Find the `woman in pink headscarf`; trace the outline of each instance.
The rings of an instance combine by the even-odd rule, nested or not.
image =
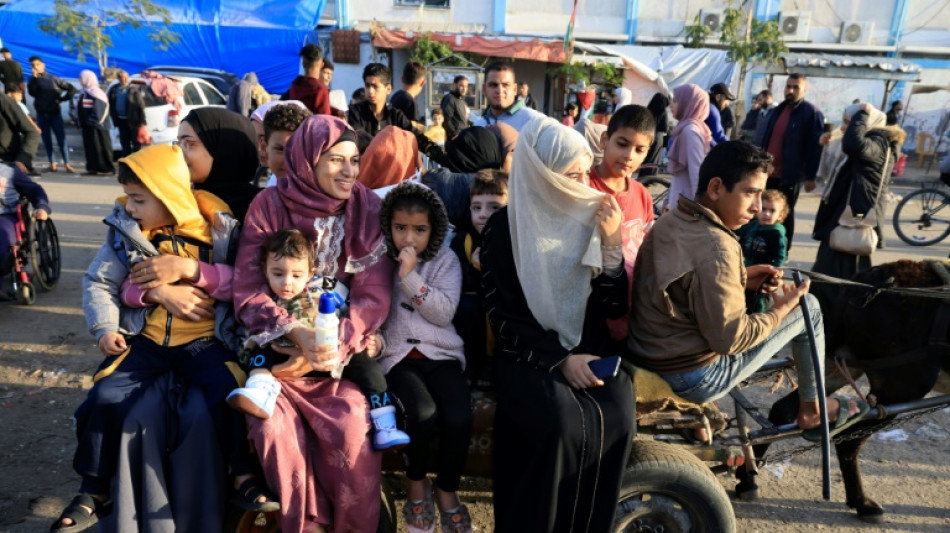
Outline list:
[[[672,210],[681,195],[690,200],[694,199],[699,181],[699,168],[710,149],[711,132],[704,122],[709,113],[709,98],[707,92],[694,84],[686,84],[675,89],[673,93],[672,112],[678,122],[670,134],[670,144],[668,168],[672,176],[668,198],[670,203],[667,207]]]
[[[252,335],[282,336],[296,344],[292,349],[274,349],[289,356],[288,361],[271,368],[281,387],[273,415],[267,420],[249,417],[249,436],[259,454],[269,487],[278,495],[281,506],[281,530],[286,533],[341,531],[375,531],[379,515],[380,455],[373,450],[369,433],[369,407],[361,389],[346,379],[332,379],[328,373],[337,358],[345,360],[366,349],[370,336],[383,324],[390,306],[394,263],[386,254],[379,219],[380,199],[369,189],[357,182],[359,159],[355,133],[341,120],[324,114],[308,117],[288,140],[285,151],[285,179],[258,194],[247,212],[237,257],[234,281],[234,303],[238,317]],[[300,231],[313,243],[317,274],[327,281],[349,287],[349,311],[340,321],[338,352],[316,345],[315,330],[300,323],[268,294],[261,258],[262,242],[277,231],[294,228]]]

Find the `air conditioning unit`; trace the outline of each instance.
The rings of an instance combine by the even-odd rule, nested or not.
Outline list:
[[[722,24],[724,20],[724,9],[701,9],[700,14],[700,22],[710,30],[712,35],[720,35],[722,28]]]
[[[797,41],[807,41],[809,33],[811,12],[808,11],[780,12],[779,23],[780,29],[783,39],[790,42]]]
[[[873,37],[874,23],[870,22],[856,21],[850,20],[842,23],[840,32],[839,43],[846,44],[872,44]]]

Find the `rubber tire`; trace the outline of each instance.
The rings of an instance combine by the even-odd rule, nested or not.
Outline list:
[[[907,205],[919,196],[932,195],[932,203],[937,204],[941,202],[945,204],[950,204],[950,196],[944,190],[933,188],[923,188],[912,192],[904,196],[895,209],[892,221],[897,236],[904,242],[912,246],[927,246],[938,243],[950,234],[950,224],[948,224],[945,230],[938,236],[932,237],[927,240],[915,240],[903,232],[901,225],[901,215],[906,206],[907,210],[914,209],[920,211],[920,213],[912,213],[906,217],[906,222],[913,225],[913,221],[922,217],[922,206],[916,207]],[[943,220],[950,220],[950,205],[944,205],[940,210]]]
[[[654,208],[654,215],[656,219],[663,213],[663,204],[668,200],[668,193],[670,185],[670,177],[662,174],[645,177],[641,183],[650,193],[653,200]],[[651,186],[662,189],[655,193],[651,190]],[[657,196],[660,196],[661,205],[657,205]]]
[[[30,251],[33,274],[33,278],[45,292],[54,288],[61,275],[61,267],[62,261],[57,229],[51,219],[45,221],[31,220]],[[48,253],[44,254],[39,250],[42,241],[50,247]]]
[[[668,443],[637,440],[634,444],[624,474],[613,528],[614,532],[638,531],[637,519],[642,520],[641,526],[654,526],[662,524],[664,533],[734,533],[737,527],[734,510],[727,494],[707,465],[687,451]],[[664,508],[673,502],[679,506],[675,513],[664,512]],[[690,521],[684,526],[676,522],[674,513]],[[656,531],[645,527],[644,531]]]
[[[35,302],[36,292],[34,285],[30,282],[26,282],[19,285],[16,294],[17,302],[22,305],[31,305]]]

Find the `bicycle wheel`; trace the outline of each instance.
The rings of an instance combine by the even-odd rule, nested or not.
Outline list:
[[[896,207],[893,217],[893,224],[898,237],[903,241],[912,246],[928,246],[939,242],[950,234],[950,195],[939,189],[931,189],[927,188],[915,191],[905,196]]]
[[[647,189],[653,200],[654,215],[656,219],[661,215],[663,210],[666,206],[670,184],[670,177],[662,175],[647,177],[641,182]]]

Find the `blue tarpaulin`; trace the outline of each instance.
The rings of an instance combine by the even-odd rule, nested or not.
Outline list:
[[[114,44],[109,51],[109,64],[137,73],[150,65],[170,65],[215,68],[233,72],[240,77],[250,71],[256,72],[261,83],[271,92],[277,93],[285,91],[299,69],[298,52],[310,32],[316,29],[326,0],[278,1],[254,0],[180,1],[159,0],[155,2],[169,10],[173,21],[170,29],[180,35],[181,41],[165,51],[156,50],[147,36],[150,30],[146,27],[121,31],[109,30]],[[84,62],[77,61],[75,54],[64,51],[62,42],[57,38],[42,33],[38,26],[40,19],[53,14],[54,0],[16,0],[0,8],[0,39],[24,65],[24,72],[29,75],[28,57],[35,55],[43,57],[49,72],[59,76],[75,78],[85,68],[98,72],[96,58],[87,55]],[[98,4],[106,8],[122,5],[122,0],[99,0]]]

